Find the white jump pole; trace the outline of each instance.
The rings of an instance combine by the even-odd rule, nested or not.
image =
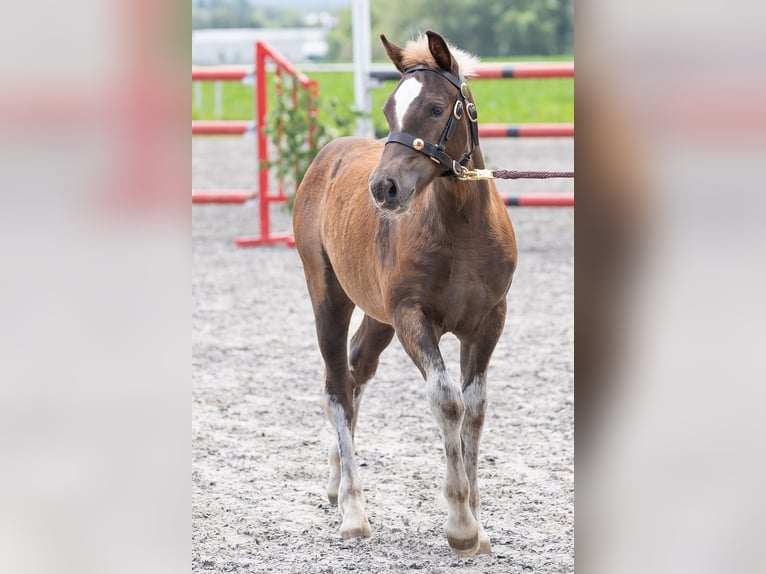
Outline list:
[[[369,0],[352,0],[352,33],[354,76],[355,109],[366,116],[357,118],[357,124],[356,135],[363,137],[375,137],[371,118],[371,97],[369,89],[369,76],[371,64],[371,41],[370,36],[371,32]]]

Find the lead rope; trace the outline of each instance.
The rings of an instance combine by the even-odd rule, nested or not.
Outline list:
[[[506,170],[498,170],[480,169],[472,170],[464,169],[461,174],[456,176],[458,180],[467,181],[497,179],[538,179],[561,178],[574,178],[574,171],[528,171]]]

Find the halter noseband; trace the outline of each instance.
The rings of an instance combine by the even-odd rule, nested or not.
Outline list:
[[[439,69],[434,69],[424,65],[419,65],[404,70],[402,76],[418,71],[427,71],[437,73],[446,79],[458,89],[458,96],[451,111],[450,116],[437,145],[435,145],[420,138],[403,132],[390,132],[386,143],[395,142],[412,148],[426,155],[434,162],[442,164],[450,171],[443,175],[460,177],[466,170],[465,164],[470,160],[473,152],[478,144],[478,114],[475,104],[468,99],[469,93],[467,84],[462,74],[459,78],[447,71]],[[445,146],[463,116],[464,110],[469,119],[471,138],[471,149],[464,153],[459,163],[446,153]]]

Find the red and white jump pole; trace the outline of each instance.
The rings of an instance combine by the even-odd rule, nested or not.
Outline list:
[[[526,63],[504,64],[479,64],[475,70],[476,74],[472,79],[532,79],[555,78],[569,78],[574,77],[574,64],[570,62],[562,62],[560,63]],[[394,69],[389,70],[381,70],[370,72],[370,78],[381,81],[398,81],[401,77],[401,73]]]
[[[252,190],[192,190],[192,203],[199,204],[213,203],[214,204],[242,204],[256,197],[256,193]]]
[[[533,123],[531,124],[479,124],[479,136],[484,138],[527,137],[574,137],[574,123]]]
[[[254,76],[255,68],[246,66],[232,66],[198,67],[192,66],[192,81],[243,81]],[[208,121],[192,121],[192,135],[243,135],[255,133],[255,121],[230,122]],[[192,189],[192,204],[241,204],[253,199],[256,195],[255,190],[196,190]]]
[[[479,124],[479,136],[485,138],[514,137],[574,137],[574,123],[532,123],[530,124]],[[230,120],[223,120],[219,121],[192,121],[192,135],[240,135],[247,136],[256,134],[256,122],[252,121]]]
[[[255,135],[256,131],[256,121],[227,120],[213,121],[201,120],[196,121],[192,121],[192,135]]]
[[[255,72],[255,68],[251,66],[216,66],[212,67],[204,66],[192,66],[192,81],[242,81],[248,78],[254,77]]]
[[[506,206],[529,207],[574,207],[574,194],[535,194],[533,195],[509,196],[503,196],[504,201]]]
[[[294,246],[294,239],[291,233],[275,234],[271,232],[269,211],[271,203],[287,201],[288,197],[281,186],[275,195],[269,192],[268,141],[266,134],[267,97],[266,60],[271,59],[277,66],[277,73],[286,72],[309,94],[309,107],[306,112],[313,116],[317,111],[315,105],[318,95],[318,86],[315,80],[311,80],[299,71],[278,52],[263,42],[256,42],[256,124],[259,170],[259,183],[258,187],[260,234],[256,236],[238,238],[235,243],[241,247],[281,244]],[[309,133],[309,143],[313,134]]]

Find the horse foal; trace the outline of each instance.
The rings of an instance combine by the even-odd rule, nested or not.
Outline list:
[[[327,489],[329,501],[338,503],[342,517],[340,533],[343,538],[371,535],[354,455],[354,435],[362,394],[377,368],[379,356],[396,335],[425,380],[429,405],[442,437],[446,460],[445,497],[449,506],[445,531],[449,545],[460,556],[491,552],[491,542],[481,526],[477,466],[479,445],[487,404],[487,370],[492,353],[504,327],[507,295],[516,265],[516,241],[507,210],[492,182],[462,180],[465,170],[485,168],[478,138],[477,112],[465,79],[476,60],[448,45],[440,35],[430,31],[402,48],[380,37],[389,57],[402,74],[402,79],[383,107],[390,132],[386,142],[344,137],[329,143],[316,157],[299,187],[294,208],[294,232],[315,316],[318,343],[325,365],[325,411],[337,434],[329,453],[330,473]],[[448,374],[439,347],[440,337],[450,331],[460,340],[460,380]],[[350,316],[356,305],[366,313],[347,346]]]

